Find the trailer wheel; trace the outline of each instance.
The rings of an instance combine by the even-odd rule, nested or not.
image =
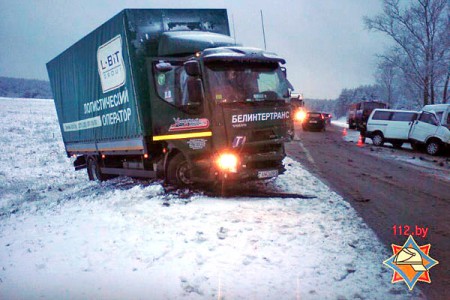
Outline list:
[[[167,170],[167,182],[170,184],[181,187],[191,186],[194,182],[190,179],[191,177],[190,172],[191,170],[188,162],[182,153],[177,153],[170,161]]]
[[[105,175],[101,173],[100,167],[98,161],[98,160],[93,157],[89,157],[91,158],[88,158],[87,169],[89,180],[96,181],[103,181],[107,179]]]

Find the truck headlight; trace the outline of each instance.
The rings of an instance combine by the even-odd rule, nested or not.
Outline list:
[[[295,115],[295,120],[302,122],[303,122],[304,118],[305,120],[306,114],[303,110],[300,110],[296,112]]]
[[[216,160],[217,165],[222,171],[235,173],[237,172],[238,158],[235,154],[229,153],[221,153]]]

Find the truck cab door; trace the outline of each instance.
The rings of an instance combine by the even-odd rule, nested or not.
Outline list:
[[[428,112],[422,112],[417,120],[413,124],[409,136],[410,139],[425,143],[428,137],[435,135],[438,129],[440,124],[435,114]]]
[[[198,130],[208,130],[210,121],[206,115],[203,88],[202,82],[199,76],[193,76],[188,74],[184,65],[185,61],[181,59],[174,58],[169,60],[161,60],[157,58],[149,58],[147,61],[148,75],[150,90],[151,107],[152,134],[157,135],[178,134],[182,132],[188,132]]]

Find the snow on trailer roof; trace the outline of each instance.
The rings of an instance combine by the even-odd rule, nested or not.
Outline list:
[[[122,10],[110,18],[90,32],[88,32],[76,42],[50,61],[49,63],[61,56],[68,55],[72,50],[81,51],[78,49],[90,48],[85,45],[87,37],[92,37],[96,47],[107,41],[109,35],[126,34],[120,30],[128,31],[126,42],[131,44],[130,48],[135,50],[139,55],[144,54],[151,57],[158,56],[158,44],[162,35],[166,32],[172,32],[189,31],[197,33],[215,33],[230,36],[227,9],[192,9],[188,8],[178,9],[169,8],[153,9],[127,8]]]
[[[210,32],[188,31],[175,31],[173,32],[165,32],[161,35],[158,50],[158,56],[170,56],[180,54],[191,54],[209,48],[235,45],[235,40],[226,35]]]

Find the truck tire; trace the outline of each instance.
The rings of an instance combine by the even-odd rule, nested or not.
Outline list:
[[[103,174],[101,173],[100,166],[97,159],[94,157],[89,157],[87,163],[87,170],[89,178],[89,180],[96,181],[104,181],[108,178]]]
[[[190,167],[188,162],[182,153],[178,153],[170,159],[167,169],[167,174],[166,178],[168,183],[180,187],[185,187],[192,186],[194,182],[190,178]]]
[[[384,142],[384,138],[382,134],[378,132],[374,134],[372,138],[372,141],[375,146],[383,146]]]
[[[441,148],[441,144],[439,141],[435,140],[430,140],[426,145],[426,152],[430,155],[434,156],[438,154],[440,152]]]

